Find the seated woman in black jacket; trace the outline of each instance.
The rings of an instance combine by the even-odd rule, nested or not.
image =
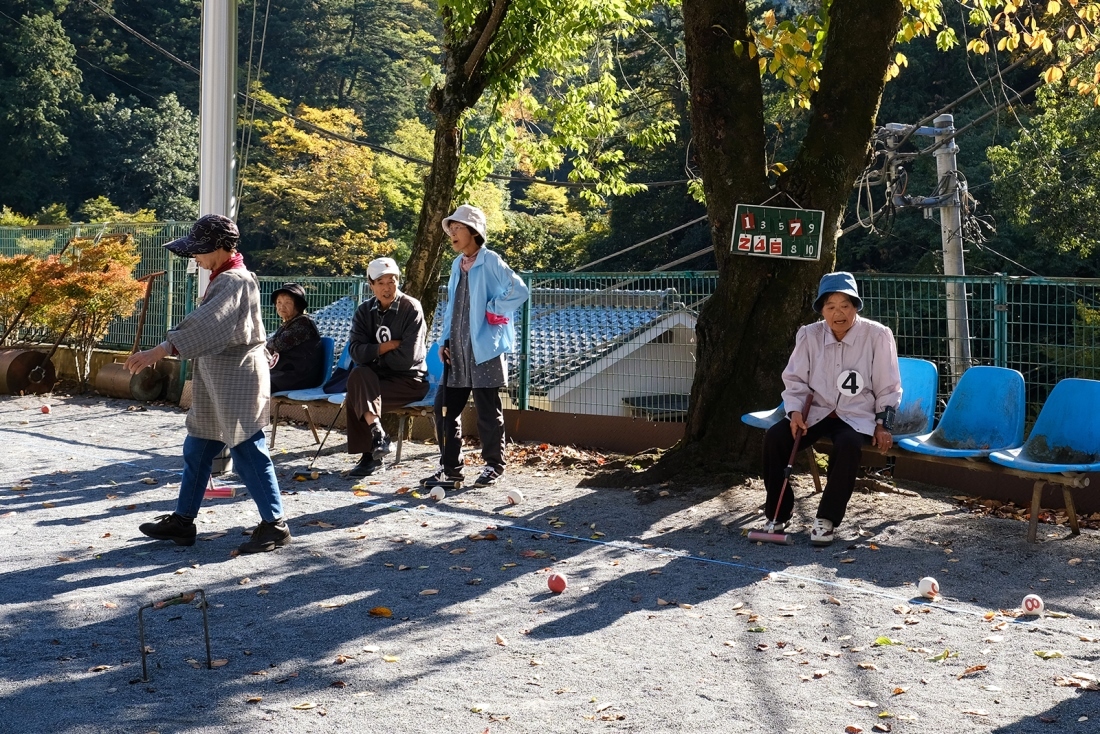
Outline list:
[[[307,303],[304,288],[296,283],[286,283],[272,294],[272,302],[284,323],[267,339],[267,349],[271,363],[271,393],[311,388],[318,386],[324,375],[323,357],[318,329],[310,316],[306,315]]]

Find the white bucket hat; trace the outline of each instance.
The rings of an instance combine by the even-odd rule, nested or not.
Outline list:
[[[484,212],[478,207],[467,204],[463,204],[456,209],[454,213],[442,221],[442,227],[445,233],[450,234],[449,226],[451,222],[455,222],[467,225],[480,235],[483,243],[487,241],[486,226],[486,217]]]
[[[387,274],[393,274],[395,277],[400,278],[400,271],[394,259],[386,257],[375,259],[368,264],[367,271],[368,279],[372,282]]]

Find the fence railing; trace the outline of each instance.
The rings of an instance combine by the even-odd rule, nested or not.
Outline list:
[[[716,271],[652,273],[524,273],[533,296],[517,315],[517,348],[508,358],[510,383],[505,392],[508,404],[517,408],[591,414],[637,416],[658,420],[682,420],[695,369],[695,323],[704,302],[714,293],[718,279]],[[971,363],[1014,368],[1024,374],[1032,418],[1057,382],[1067,377],[1100,378],[1100,280],[1038,277],[855,274],[865,303],[863,315],[889,325],[897,338],[899,355],[929,359],[941,369],[940,399],[950,395],[952,374],[947,317],[946,284],[963,283],[967,296]],[[170,255],[161,245],[188,232],[190,224],[169,222],[29,228],[0,228],[0,254],[32,253],[43,256],[58,252],[71,237],[124,232],[133,233],[142,257],[136,276],[163,269],[169,272],[155,284],[141,344],[144,349],[159,343],[166,331],[183,318],[194,301],[195,279],[187,273],[189,260]],[[361,302],[369,293],[364,278],[260,277],[265,326],[272,331],[280,322],[269,302],[271,293],[289,279],[304,286],[311,311],[316,312],[344,297]],[[128,350],[133,344],[138,315],[116,320],[103,343],[104,348]],[[761,396],[761,407],[774,403],[779,396]],[[440,335],[437,317],[432,338]]]

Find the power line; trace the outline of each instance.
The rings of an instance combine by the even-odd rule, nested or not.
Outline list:
[[[282,116],[322,136],[363,147],[398,158],[417,165],[430,167],[432,162],[404,154],[384,146],[367,141],[343,135],[303,120],[287,112],[259,101],[245,91],[236,93],[247,102],[271,114]],[[179,65],[199,76],[200,71],[192,65],[180,59],[163,47],[134,30],[92,0],[83,0],[95,8],[122,28]],[[533,177],[514,176],[497,174],[488,174],[486,178],[510,183],[537,184],[567,188],[595,188],[599,185],[595,182],[582,182],[558,181]],[[689,183],[689,179],[647,182],[626,182],[632,185],[643,185],[649,188],[655,188],[680,185]]]
[[[667,235],[688,227],[707,219],[707,214],[697,218],[637,243],[585,264],[571,270],[570,273],[575,273],[611,259],[661,238]]]

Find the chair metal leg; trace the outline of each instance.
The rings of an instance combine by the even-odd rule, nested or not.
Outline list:
[[[397,434],[398,438],[394,464],[397,464],[401,462],[403,446],[403,441],[405,433],[407,416],[404,414],[400,414]]]
[[[1035,481],[1033,488],[1029,526],[1027,538],[1029,543],[1036,543],[1038,519],[1040,508],[1041,494],[1046,482],[1045,478]]]
[[[281,401],[276,400],[274,406],[274,414],[272,424],[271,435],[268,448],[273,450],[275,446],[276,434],[280,413],[281,405]]]
[[[307,419],[307,421],[316,443],[321,443],[321,440],[315,425],[308,405],[303,403],[301,406],[305,412]]]
[[[1079,525],[1074,503],[1071,492],[1071,488],[1065,485],[1062,485],[1063,494],[1065,506],[1072,532],[1071,535],[1080,535]]]

